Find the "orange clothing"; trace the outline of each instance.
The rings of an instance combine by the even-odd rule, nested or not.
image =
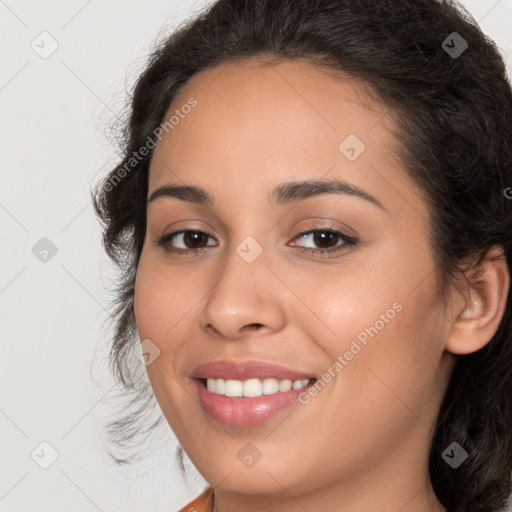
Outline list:
[[[178,512],[213,512],[214,506],[214,489],[209,485],[200,496],[195,499]]]

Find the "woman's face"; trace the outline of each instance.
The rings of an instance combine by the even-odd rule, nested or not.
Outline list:
[[[204,205],[191,194],[161,194],[147,204],[147,233],[138,269],[135,293],[135,313],[139,333],[152,357],[147,369],[156,398],[177,438],[204,478],[217,488],[245,494],[302,495],[331,485],[347,491],[352,484],[361,491],[406,482],[411,493],[403,495],[404,504],[425,483],[430,435],[454,360],[444,348],[448,322],[435,291],[433,255],[428,241],[429,215],[424,200],[392,151],[396,144],[385,106],[363,102],[357,82],[329,75],[307,62],[282,60],[269,67],[255,61],[221,66],[198,73],[187,83],[165,118],[175,115],[155,150],[150,169],[148,199],[161,187],[186,185],[205,189],[212,202]],[[222,360],[276,364],[318,381],[304,388],[256,397],[226,397],[200,387],[203,382],[193,378],[199,365]],[[235,374],[229,366],[222,369],[235,380],[261,376],[244,389],[273,393],[275,371]],[[330,192],[301,182],[328,180],[346,184]],[[202,233],[177,233],[162,246],[156,243],[162,236],[185,229]],[[244,386],[229,382],[230,395]],[[189,249],[189,253],[171,253],[171,249]],[[224,374],[206,370],[215,379]]]

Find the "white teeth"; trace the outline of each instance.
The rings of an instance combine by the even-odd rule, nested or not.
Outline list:
[[[243,393],[243,385],[242,381],[232,380],[226,380],[225,383],[225,395],[229,397],[241,397]]]
[[[212,392],[220,395],[224,395],[230,397],[258,397],[264,395],[270,395],[279,392],[285,392],[292,389],[296,390],[306,386],[309,383],[310,379],[292,381],[288,379],[279,380],[272,378],[268,378],[263,380],[257,379],[251,379],[243,381],[235,380],[230,380],[207,378],[207,389]]]
[[[243,389],[242,394],[246,397],[257,397],[262,395],[262,382],[258,379],[250,379],[243,382]]]
[[[269,378],[264,380],[263,379],[262,388],[262,393],[265,395],[273,394],[278,392],[279,390],[279,382],[277,379]]]
[[[300,389],[309,383],[309,379],[305,379],[307,380],[303,380],[293,381],[292,386],[293,390]]]
[[[213,391],[218,393],[221,394],[225,394],[225,390],[226,386],[225,385],[225,381],[222,379],[207,379],[209,380],[213,380],[215,383],[215,387]]]
[[[279,391],[282,392],[288,391],[292,389],[293,384],[291,380],[287,379],[283,380],[279,383]]]

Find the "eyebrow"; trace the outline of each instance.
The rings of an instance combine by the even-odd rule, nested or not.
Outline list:
[[[276,186],[269,197],[271,204],[284,205],[296,201],[303,200],[323,194],[337,194],[357,197],[365,200],[375,205],[384,210],[387,210],[378,199],[360,188],[341,179],[330,179],[326,180],[312,180],[284,182]],[[148,204],[160,198],[166,197],[173,198],[194,203],[199,205],[214,206],[214,197],[204,189],[200,187],[192,185],[185,185],[171,184],[160,187],[153,191],[148,200]]]

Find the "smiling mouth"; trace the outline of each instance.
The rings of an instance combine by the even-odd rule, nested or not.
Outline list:
[[[247,428],[254,427],[271,419],[290,407],[302,403],[300,397],[311,389],[316,384],[317,379],[298,374],[305,378],[301,380],[279,379],[265,377],[261,379],[253,378],[242,380],[225,380],[221,378],[195,377],[192,381],[197,393],[200,404],[205,412],[217,422],[233,427]]]

